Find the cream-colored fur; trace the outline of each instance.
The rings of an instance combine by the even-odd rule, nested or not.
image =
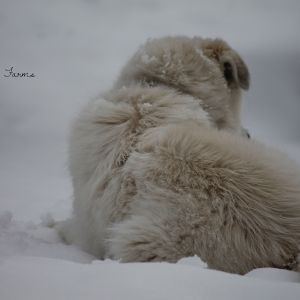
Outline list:
[[[70,143],[70,169],[74,191],[74,214],[71,219],[58,225],[60,231],[67,241],[78,244],[84,249],[100,258],[111,257],[125,262],[136,261],[167,261],[174,262],[185,256],[198,255],[212,268],[243,274],[254,268],[270,266],[295,269],[297,264],[296,259],[300,242],[300,170],[282,154],[259,143],[244,137],[246,131],[240,126],[239,113],[241,90],[249,88],[249,74],[245,64],[236,52],[221,40],[180,37],[168,37],[148,41],[132,58],[124,68],[114,87],[102,97],[89,102],[73,125]]]

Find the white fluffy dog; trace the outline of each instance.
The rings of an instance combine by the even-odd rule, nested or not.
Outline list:
[[[247,132],[241,127],[239,118],[241,90],[249,88],[249,74],[245,64],[239,55],[222,40],[180,37],[167,37],[150,40],[138,50],[125,67],[113,88],[102,97],[89,102],[76,121],[71,133],[69,162],[74,191],[74,214],[71,219],[58,225],[60,232],[67,242],[78,244],[84,249],[100,258],[111,257],[126,262],[167,261],[174,262],[185,256],[197,255],[212,268],[243,274],[254,268],[269,266],[296,269],[300,240],[300,170],[282,154],[255,141],[246,138]]]

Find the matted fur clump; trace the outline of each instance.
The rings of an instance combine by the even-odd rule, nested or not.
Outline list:
[[[113,88],[103,96],[88,103],[76,120],[71,133],[69,162],[74,191],[74,213],[71,219],[57,225],[66,242],[78,244],[84,249],[100,258],[110,257],[125,262],[167,261],[174,262],[185,256],[197,255],[212,268],[242,274],[259,267],[272,267],[296,269],[300,242],[300,170],[285,155],[247,138],[247,133],[241,126],[239,113],[240,109],[241,89],[249,88],[249,75],[247,67],[239,55],[222,40],[181,37],[167,37],[147,41],[128,62]]]

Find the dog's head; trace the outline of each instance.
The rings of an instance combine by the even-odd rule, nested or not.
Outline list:
[[[134,82],[139,82],[146,85],[165,85],[173,88],[182,93],[189,94],[200,100],[199,102],[208,113],[212,122],[217,128],[229,130],[245,135],[248,133],[240,126],[240,113],[241,89],[247,90],[249,87],[250,76],[246,65],[237,52],[230,47],[227,43],[220,39],[205,39],[198,37],[190,38],[189,37],[168,37],[148,40],[135,54],[124,68],[116,85],[119,86],[132,84]]]

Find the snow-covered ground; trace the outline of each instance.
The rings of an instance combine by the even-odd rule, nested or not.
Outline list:
[[[0,0],[0,244],[0,299],[175,299],[300,299],[300,278],[298,273],[273,269],[254,270],[245,276],[233,275],[207,269],[198,257],[181,260],[178,264],[157,263],[139,264],[122,264],[110,261],[101,262],[76,248],[62,243],[53,229],[46,227],[51,220],[48,213],[58,220],[69,216],[71,205],[71,188],[66,166],[66,141],[70,122],[85,101],[110,87],[124,63],[140,44],[148,38],[172,34],[196,35],[222,37],[241,53],[248,65],[252,76],[252,87],[245,97],[243,112],[244,124],[253,137],[280,148],[300,163],[300,90],[299,86],[300,70],[300,2],[296,0],[253,0],[245,1],[227,0],[191,1],[167,0],[72,0]],[[5,70],[13,66],[16,72],[35,72],[36,78],[4,78]]]

